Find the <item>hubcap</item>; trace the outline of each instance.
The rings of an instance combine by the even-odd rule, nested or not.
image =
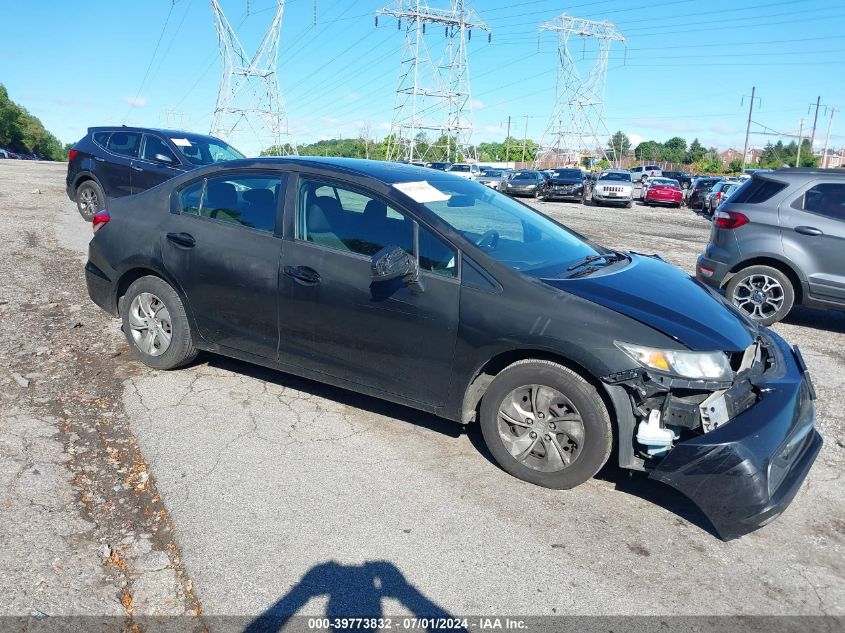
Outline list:
[[[732,301],[737,307],[747,313],[751,318],[759,320],[768,318],[776,314],[782,307],[785,299],[783,286],[775,279],[765,274],[755,274],[747,277],[740,281],[735,288],[732,295]]]
[[[556,472],[565,469],[579,457],[584,441],[584,426],[580,413],[570,400],[556,389],[542,385],[527,385],[513,390],[505,397],[500,406],[498,420],[498,431],[505,447],[513,457],[526,466],[540,472]]]
[[[99,205],[98,197],[95,191],[89,187],[85,187],[79,193],[79,202],[81,206],[88,214],[92,215],[96,213]]]
[[[141,293],[132,300],[129,309],[129,321],[131,334],[137,346],[142,352],[151,356],[159,356],[167,351],[171,343],[172,335],[172,329],[171,318],[167,309],[162,301],[152,293]]]

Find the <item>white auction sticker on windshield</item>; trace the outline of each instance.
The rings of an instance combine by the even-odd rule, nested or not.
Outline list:
[[[449,200],[451,196],[440,191],[426,181],[415,181],[417,182],[393,183],[393,187],[412,198],[415,201],[419,203],[440,202]]]
[[[188,139],[184,138],[171,138],[171,140],[175,145],[185,147],[192,147],[192,145]]]

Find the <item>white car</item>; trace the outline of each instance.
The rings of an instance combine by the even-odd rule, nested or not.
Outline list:
[[[480,167],[474,163],[455,163],[446,169],[447,172],[472,180],[476,180],[482,173]]]
[[[662,171],[659,165],[647,165],[634,167],[630,171],[633,182],[642,182],[644,178],[653,177],[662,177]]]
[[[592,189],[592,203],[604,205],[616,205],[632,207],[634,186],[631,173],[624,170],[607,170],[600,173]]]

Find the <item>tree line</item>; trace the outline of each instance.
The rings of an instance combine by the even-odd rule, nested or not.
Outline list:
[[[27,110],[10,99],[6,87],[0,83],[0,147],[16,153],[35,154],[45,159],[61,161],[67,159],[67,151],[56,137],[45,129],[40,120],[31,114]]]

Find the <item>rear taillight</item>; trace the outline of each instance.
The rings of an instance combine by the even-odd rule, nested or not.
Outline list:
[[[74,159],[77,155],[78,154],[78,150],[72,149],[70,149],[68,153],[68,160],[70,161]]]
[[[92,227],[95,234],[110,221],[110,216],[107,210],[103,210],[94,215],[92,222]]]
[[[735,229],[749,223],[749,219],[742,213],[731,211],[717,211],[714,215],[714,226],[718,228],[729,229]]]
[[[717,192],[715,195],[715,198],[718,200],[720,200],[722,196],[722,194],[721,192]]]

